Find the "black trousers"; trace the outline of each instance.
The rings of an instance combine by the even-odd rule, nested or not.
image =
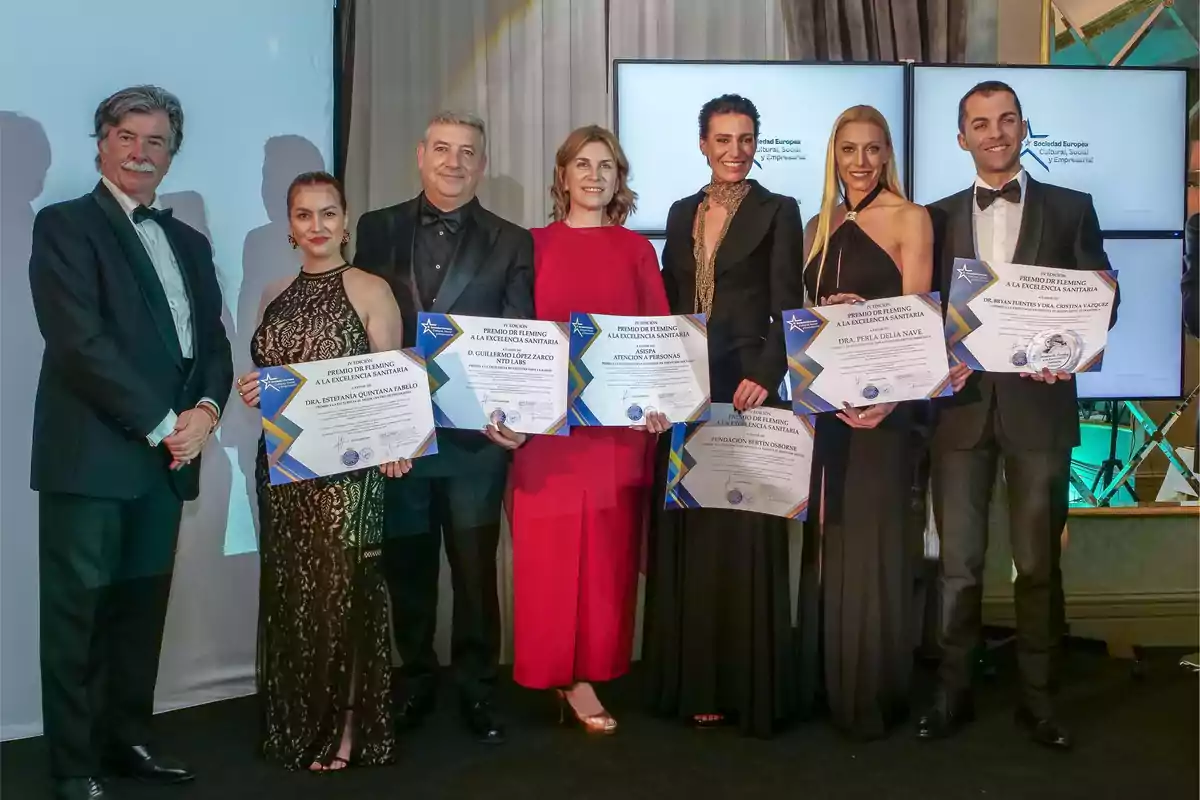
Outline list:
[[[980,441],[972,449],[935,449],[933,456],[933,488],[936,522],[940,536],[941,658],[938,683],[953,696],[969,690],[973,653],[981,638],[982,577],[987,546],[988,512],[998,464],[1003,463],[1007,486],[1012,556],[1017,575],[1014,587],[1019,671],[1024,705],[1038,717],[1050,716],[1055,665],[1063,631],[1063,594],[1060,564],[1060,537],[1067,521],[1070,450],[1030,450],[1018,446],[1002,432],[994,405]]]
[[[441,477],[407,477],[389,481],[383,563],[391,600],[394,635],[409,692],[431,688],[439,663],[433,647],[436,627],[441,546],[444,542],[451,575],[453,602],[451,645],[451,665],[463,702],[472,703],[490,700],[496,680],[500,646],[500,622],[496,557],[499,538],[505,471],[481,471],[477,474]]]
[[[161,483],[136,500],[119,500],[42,492],[39,499],[40,660],[44,725],[53,776],[60,778],[100,775],[100,760],[106,747],[148,744],[156,681],[182,507],[164,472]]]

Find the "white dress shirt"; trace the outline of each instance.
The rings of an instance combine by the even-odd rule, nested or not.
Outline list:
[[[1015,177],[1021,187],[1021,198],[1019,202],[1013,203],[1001,198],[996,199],[987,209],[981,210],[972,195],[973,223],[976,255],[979,259],[989,262],[1012,263],[1020,231],[1023,211],[1027,193],[1027,173],[1022,168]],[[992,187],[977,176],[973,186],[999,190],[1000,186]]]
[[[147,219],[134,223],[132,217],[133,212],[140,204],[125,193],[106,177],[102,177],[103,182],[129,218],[150,259],[165,294],[184,359],[193,358],[193,344],[191,306],[181,269],[165,233],[156,221]],[[158,446],[164,438],[173,432],[177,421],[176,411],[171,410],[163,420],[147,437],[152,446]],[[220,406],[209,398],[204,398],[201,402],[209,403],[219,416]],[[150,207],[157,209],[161,207],[156,197]]]

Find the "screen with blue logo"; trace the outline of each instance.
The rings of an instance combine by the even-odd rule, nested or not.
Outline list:
[[[1181,70],[969,67],[916,67],[913,74],[913,192],[916,203],[928,204],[970,186],[974,175],[971,157],[958,146],[958,104],[963,95],[982,80],[1000,80],[1014,88],[1029,128],[1022,144],[1022,164],[1034,179],[1091,193],[1103,230],[1155,231],[1182,230],[1184,224],[1186,104],[1186,74]]]
[[[750,176],[772,191],[797,198],[805,221],[818,212],[823,187],[825,154],[832,126],[838,115],[851,105],[866,104],[876,107],[888,121],[897,154],[904,154],[904,67],[900,65],[751,64],[630,61],[615,63],[616,129],[631,166],[631,186],[638,194],[637,210],[625,224],[642,232],[664,231],[669,207],[677,200],[695,193],[708,182],[710,171],[699,149],[698,115],[704,102],[726,93],[741,94],[753,102],[762,117],[758,148]]]

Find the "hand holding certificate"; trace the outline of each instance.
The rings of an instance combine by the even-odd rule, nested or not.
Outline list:
[[[710,399],[707,330],[704,315],[629,317],[573,313],[570,324],[570,424],[581,426],[616,426],[645,425],[649,414],[663,414],[670,422],[688,422],[708,419]]]
[[[428,381],[423,360],[411,352],[399,350],[261,369],[258,379],[258,398],[272,486],[331,475],[436,453],[437,449]]]
[[[514,433],[567,435],[567,376],[569,353],[568,337],[563,325],[552,322],[420,313],[418,320],[418,348],[427,360],[436,426],[481,431],[490,424],[503,424]]]
[[[764,407],[738,413],[731,404],[713,404],[709,420],[698,425],[674,425],[668,471],[665,507],[669,509],[716,508],[750,511],[794,519],[805,519],[808,506],[812,460],[813,430],[809,419],[786,410]]]
[[[939,295],[935,293],[878,299],[859,303],[832,305],[783,312],[794,411],[801,415],[941,396],[951,394],[949,368]]]
[[[956,259],[952,276],[945,335],[954,360],[978,371],[1036,373],[1045,370],[1053,374],[1100,371],[1116,289],[1116,271],[1057,270],[1044,267]]]

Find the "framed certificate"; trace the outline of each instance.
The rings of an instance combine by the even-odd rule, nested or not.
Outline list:
[[[271,485],[277,485],[377,466],[391,461],[416,458],[438,452],[428,380],[423,359],[411,350],[395,351],[264,368],[259,371],[260,398],[259,402]]]
[[[957,258],[954,264],[944,332],[955,363],[964,363],[974,370],[992,372],[1038,372],[1043,369],[1072,373],[1100,371],[1116,292],[1117,272],[1111,271],[1067,270]]]
[[[427,360],[435,422],[438,427],[481,431],[490,423],[502,423],[514,431],[529,434],[567,435],[567,381],[569,345],[566,325],[552,322],[423,313],[418,316],[417,348]]]
[[[709,420],[695,425],[677,424],[673,426],[665,504],[666,509],[717,508],[756,512],[793,519],[805,519],[808,507],[814,430],[810,418],[782,409],[763,407],[740,413],[730,404],[713,404]]]
[[[661,412],[672,422],[690,422],[708,419],[710,402],[707,329],[704,315],[629,317],[574,313],[570,322],[570,424],[577,426],[626,426],[644,424],[647,413]]]
[[[940,297],[937,292],[786,311],[783,316],[794,412],[804,414],[842,410],[847,405],[854,407],[944,396],[952,393]]]

